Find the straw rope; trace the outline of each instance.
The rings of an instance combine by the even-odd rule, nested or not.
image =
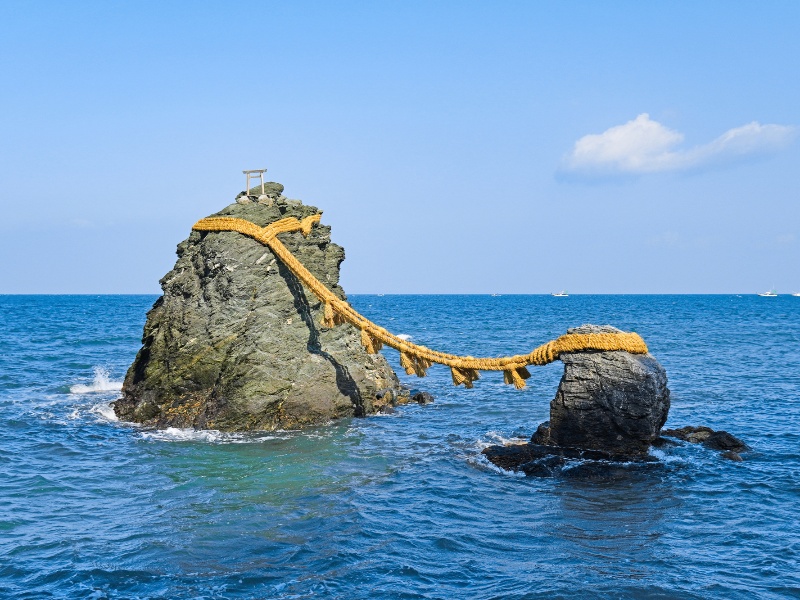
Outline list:
[[[211,217],[199,220],[192,228],[197,231],[206,232],[234,231],[246,235],[267,246],[324,304],[322,325],[331,328],[346,321],[361,330],[361,343],[369,353],[377,353],[384,345],[400,351],[400,363],[407,373],[423,377],[434,362],[450,367],[453,383],[471,389],[481,370],[503,371],[505,383],[512,384],[518,389],[523,389],[530,374],[526,367],[530,365],[542,366],[555,361],[564,353],[587,351],[624,351],[635,354],[646,354],[648,350],[644,340],[634,332],[578,334],[565,334],[538,347],[530,353],[496,358],[479,358],[442,353],[400,338],[367,319],[338,297],[308,271],[277,237],[278,234],[300,231],[307,237],[313,225],[319,222],[322,214],[315,214],[300,220],[293,217],[285,218],[261,228],[248,220],[231,217]]]

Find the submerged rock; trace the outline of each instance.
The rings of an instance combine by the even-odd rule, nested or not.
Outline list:
[[[484,453],[490,461],[506,469],[529,471],[535,470],[535,465],[529,464],[545,455],[573,458],[618,459],[644,458],[652,443],[658,439],[661,428],[666,421],[670,405],[670,398],[665,370],[651,354],[638,355],[620,351],[586,351],[560,355],[565,369],[556,394],[550,405],[550,420],[540,425],[525,449],[515,448],[507,452],[495,447],[487,448]],[[616,328],[609,326],[584,325],[567,331],[577,334],[619,332]],[[539,456],[520,463],[523,458],[535,455]]]
[[[194,232],[178,246],[176,266],[161,280],[163,294],[148,313],[141,348],[125,377],[121,399],[113,403],[116,414],[122,419],[159,427],[194,427],[235,431],[301,427],[325,422],[338,417],[370,415],[405,393],[383,355],[369,355],[360,344],[360,331],[348,324],[329,329],[322,326],[323,306],[273,254],[269,248],[237,232]],[[317,225],[306,239],[300,232],[281,234],[280,239],[316,277],[344,300],[345,295],[338,283],[344,250],[330,241],[330,227]],[[273,204],[257,203],[244,194],[216,215],[243,218],[262,226],[285,217],[303,218],[320,210],[282,197],[283,185],[271,183],[267,187]]]

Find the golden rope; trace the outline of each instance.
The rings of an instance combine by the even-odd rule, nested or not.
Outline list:
[[[269,247],[278,258],[324,303],[323,326],[330,327],[347,322],[360,329],[362,344],[369,353],[376,353],[385,345],[400,351],[400,363],[407,373],[423,377],[434,362],[450,367],[454,384],[472,388],[480,370],[504,371],[504,383],[512,384],[518,389],[523,389],[530,374],[526,367],[530,365],[543,365],[556,361],[562,353],[586,351],[624,351],[635,354],[646,354],[648,349],[643,339],[634,332],[578,334],[565,334],[538,347],[528,354],[494,358],[474,358],[442,353],[400,338],[367,319],[338,297],[304,267],[276,236],[281,233],[300,231],[307,237],[313,225],[319,222],[322,214],[315,214],[300,220],[293,217],[285,218],[261,228],[248,220],[231,217],[211,217],[200,220],[193,226],[193,230],[208,232],[233,231],[246,235]]]

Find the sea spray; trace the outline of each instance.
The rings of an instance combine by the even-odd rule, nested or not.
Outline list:
[[[120,391],[122,388],[122,381],[114,381],[110,379],[110,373],[105,367],[99,366],[94,366],[94,379],[90,385],[77,384],[70,386],[70,392],[74,394],[82,394],[103,392]]]

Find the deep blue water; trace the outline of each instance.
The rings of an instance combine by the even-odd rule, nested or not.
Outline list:
[[[500,374],[485,374],[472,391],[452,387],[447,369],[434,366],[425,380],[402,376],[405,382],[435,394],[434,405],[401,407],[395,415],[343,421],[310,431],[244,435],[180,431],[152,432],[110,419],[108,404],[139,346],[142,326],[154,296],[0,296],[0,570],[0,597],[17,598],[747,598],[800,598],[800,298],[740,296],[353,296],[354,307],[391,330],[438,349],[478,356],[523,352],[586,321],[639,331],[668,372],[673,401],[668,426],[705,425],[735,433],[754,448],[741,464],[698,446],[682,446],[656,451],[653,464],[574,463],[552,478],[528,478],[501,473],[483,460],[479,451],[489,443],[516,436],[529,436],[546,415],[563,366],[559,363],[536,369],[525,392],[503,385]],[[397,371],[397,354],[385,351]]]

